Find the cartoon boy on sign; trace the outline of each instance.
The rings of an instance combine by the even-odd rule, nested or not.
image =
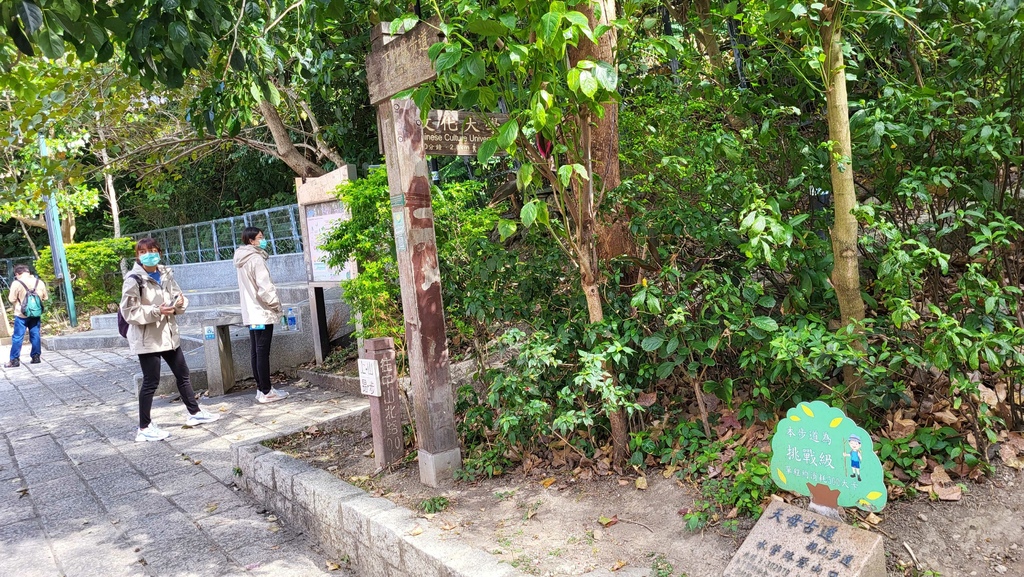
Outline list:
[[[851,434],[848,440],[849,449],[848,453],[843,453],[844,457],[850,456],[851,478],[855,477],[859,481],[861,481],[860,471],[861,453],[861,442],[860,437],[856,434]]]

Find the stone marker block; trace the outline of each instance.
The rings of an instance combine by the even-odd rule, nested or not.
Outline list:
[[[751,531],[724,571],[724,577],[886,577],[884,548],[881,536],[779,501],[773,501]]]

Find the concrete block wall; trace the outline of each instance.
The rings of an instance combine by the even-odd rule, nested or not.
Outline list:
[[[524,573],[499,561],[487,552],[450,541],[442,532],[410,511],[382,498],[372,496],[327,472],[261,445],[272,436],[231,445],[232,458],[236,473],[236,484],[267,508],[272,510],[295,530],[305,532],[317,540],[330,557],[349,559],[357,574],[367,577],[524,577]]]
[[[175,279],[183,290],[194,290],[209,289],[217,287],[238,287],[236,269],[232,260],[226,260],[204,263],[176,265],[172,266]],[[303,253],[271,256],[267,262],[270,273],[275,284],[282,284],[306,282],[307,274]]]

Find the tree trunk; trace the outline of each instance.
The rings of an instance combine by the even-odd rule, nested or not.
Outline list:
[[[111,209],[113,229],[113,236],[118,239],[121,235],[119,216],[119,205],[117,196],[113,181],[113,177],[107,168],[109,161],[106,146],[99,148],[99,155],[104,167],[102,172],[104,180],[104,191]],[[102,142],[105,138],[102,129],[98,129],[98,136]]]
[[[306,158],[295,146],[282,119],[275,108],[269,101],[263,100],[260,104],[260,109],[268,128],[271,133],[277,148],[277,155],[283,161],[300,177],[315,177],[325,175],[326,171],[320,166]]]
[[[694,29],[694,36],[706,56],[706,70],[711,76],[715,76],[726,67],[725,61],[719,47],[718,38],[713,29],[710,17],[710,0],[694,0],[693,4],[699,21]],[[667,9],[674,20],[686,29],[691,28],[687,21],[686,6],[675,6],[670,0],[666,0],[662,3]]]
[[[832,191],[835,215],[831,234],[834,256],[834,264],[831,279],[838,300],[843,331],[851,324],[863,321],[865,314],[865,306],[860,289],[858,241],[858,224],[853,212],[857,203],[854,178],[845,70],[841,42],[841,22],[833,19],[828,25],[821,28],[820,32],[826,59],[826,90],[829,137],[833,144],[831,168]],[[844,376],[850,397],[854,397],[862,383],[861,378],[853,366],[845,366]],[[833,1],[821,12],[836,17],[837,2]]]
[[[70,213],[61,218],[61,233],[64,245],[72,244],[76,231],[76,222],[74,214]]]
[[[35,243],[31,237],[29,231],[28,231],[24,221],[19,220],[20,225],[23,233],[34,255],[35,259],[39,260],[39,254]]]
[[[600,261],[597,248],[597,231],[598,225],[595,202],[595,178],[590,178],[585,182],[578,182],[579,213],[577,217],[579,235],[576,242],[581,275],[581,287],[584,293],[588,309],[588,317],[591,324],[603,321],[603,305],[600,293]],[[628,435],[625,414],[620,406],[606,412],[610,424],[613,449],[612,464],[618,468],[625,461],[628,445]],[[590,118],[585,114],[581,119],[581,133],[587,171],[592,175],[597,170],[593,150],[604,147],[594,145],[594,132]],[[615,371],[606,365],[605,369],[609,379],[615,380]]]

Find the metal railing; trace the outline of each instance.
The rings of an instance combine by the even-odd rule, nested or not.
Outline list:
[[[268,243],[268,252],[273,255],[301,253],[303,249],[300,227],[299,207],[297,204],[246,213],[240,216],[131,234],[129,236],[136,240],[150,236],[159,243],[163,253],[164,262],[171,265],[210,262],[232,259],[244,228],[250,226],[261,228]]]
[[[35,258],[31,257],[17,257],[13,258],[0,259],[0,276],[5,282],[4,287],[9,286],[14,277],[14,267],[19,264],[23,264],[28,265],[33,271]]]

